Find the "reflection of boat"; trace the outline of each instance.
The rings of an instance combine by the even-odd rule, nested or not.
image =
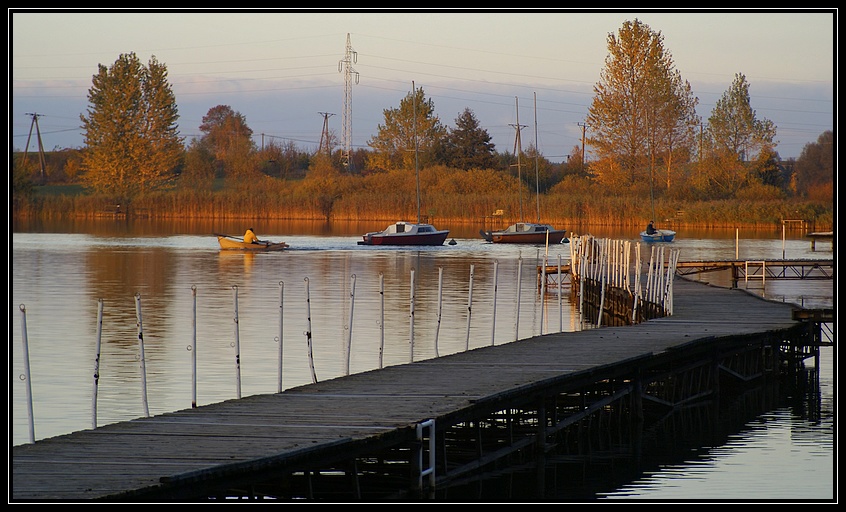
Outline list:
[[[287,243],[283,242],[278,242],[260,241],[257,243],[246,243],[239,239],[225,235],[216,235],[221,249],[229,250],[262,251],[278,251],[283,250],[289,247]]]
[[[358,241],[358,245],[393,245],[416,246],[431,246],[442,245],[449,234],[449,230],[438,230],[432,225],[421,221],[420,206],[420,188],[419,171],[417,158],[418,148],[418,141],[416,125],[417,111],[417,105],[416,100],[417,94],[413,81],[412,84],[413,118],[413,128],[415,159],[415,168],[417,187],[417,223],[400,221],[390,225],[384,230],[380,232],[370,232],[363,235],[362,240]]]
[[[568,242],[565,230],[556,229],[550,225],[540,223],[540,206],[538,160],[539,156],[537,137],[537,117],[535,108],[535,124],[536,130],[535,155],[536,194],[538,223],[522,222],[523,221],[511,225],[504,230],[490,231],[480,230],[480,234],[486,241],[495,243],[540,244]],[[517,157],[518,181],[520,188],[520,214],[522,219],[522,185],[520,152],[521,154],[519,115],[519,106],[517,112],[517,132],[515,140],[515,153]],[[494,216],[501,215],[501,210],[497,210]]]
[[[560,243],[565,240],[566,235],[566,231],[556,229],[547,224],[527,223],[522,222],[511,225],[506,230],[492,231],[480,231],[481,236],[489,242],[498,243],[508,243],[531,244]]]
[[[364,235],[362,240],[358,242],[358,245],[404,245],[421,246],[442,245],[449,234],[449,230],[437,230],[433,225],[424,223],[414,223],[401,221],[390,225],[384,230],[380,232],[370,232]]]
[[[645,230],[640,233],[641,239],[645,242],[672,242],[677,232],[670,230],[665,230],[657,229],[652,235],[648,234]]]

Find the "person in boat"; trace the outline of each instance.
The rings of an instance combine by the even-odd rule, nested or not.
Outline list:
[[[244,238],[244,243],[258,244],[260,242],[259,241],[256,235],[253,230],[253,228],[249,228],[245,233]]]
[[[654,226],[654,221],[652,220],[651,219],[646,228],[646,234],[648,235],[652,235],[656,233],[657,231]]]

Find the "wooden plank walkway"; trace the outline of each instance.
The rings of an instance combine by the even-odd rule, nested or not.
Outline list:
[[[420,422],[453,416],[487,398],[515,393],[587,370],[657,354],[678,346],[728,336],[768,332],[796,326],[792,305],[766,301],[742,291],[719,288],[677,277],[674,283],[674,315],[633,326],[600,328],[571,333],[558,333],[433,359],[381,369],[290,389],[280,393],[260,395],[99,427],[11,448],[11,501],[37,501],[128,500],[165,485],[176,485],[197,475],[235,472],[240,468],[258,469],[323,450],[345,450],[364,443],[376,444],[394,436],[406,436]]]

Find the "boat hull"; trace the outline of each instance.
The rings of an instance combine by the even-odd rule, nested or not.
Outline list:
[[[358,244],[359,245],[396,246],[434,246],[443,245],[450,231],[446,230],[437,230],[430,224],[418,224],[407,222],[397,222],[380,232],[372,232],[364,234]]]
[[[358,242],[358,245],[393,246],[438,246],[443,244],[448,235],[447,231],[430,234],[405,234],[399,233],[385,234],[377,233],[364,235],[362,240]]]
[[[494,243],[534,244],[544,244],[548,243],[553,244],[561,243],[567,233],[563,231],[549,231],[548,238],[546,233],[539,234],[537,233],[526,234],[518,233],[506,233],[492,232],[490,241]]]
[[[268,252],[279,251],[289,248],[288,244],[284,242],[270,243],[272,242],[249,243],[245,243],[242,241],[235,240],[222,236],[217,237],[221,250],[238,250],[258,252]]]
[[[566,239],[566,231],[554,229],[547,225],[541,225],[526,223],[519,223],[509,227],[508,229],[499,231],[480,231],[481,236],[489,242],[496,243],[504,243],[542,245],[547,243],[554,244],[560,243]]]
[[[651,243],[656,242],[672,242],[676,234],[676,231],[666,230],[658,230],[651,235],[646,233],[646,231],[641,232],[640,234],[642,241]]]

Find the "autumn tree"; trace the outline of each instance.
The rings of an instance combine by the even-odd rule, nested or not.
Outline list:
[[[492,138],[488,132],[480,126],[477,118],[471,109],[467,108],[455,119],[455,127],[449,130],[442,142],[440,162],[451,167],[466,170],[474,168],[479,169],[492,169],[496,166],[495,153],[495,145],[491,142]]]
[[[733,82],[730,87],[717,102],[708,119],[707,135],[710,139],[713,151],[722,154],[727,154],[743,161],[753,160],[760,152],[767,152],[775,146],[774,139],[776,135],[776,129],[772,121],[765,119],[758,119],[755,112],[751,107],[749,91],[749,84],[743,74],[737,73]]]
[[[193,191],[212,191],[215,176],[214,156],[209,153],[207,148],[202,145],[198,139],[193,139],[186,150],[185,155],[182,172],[180,176],[179,185],[182,189]]]
[[[227,105],[218,105],[211,108],[203,118],[199,129],[203,134],[199,141],[201,145],[209,154],[214,155],[217,175],[226,177],[228,182],[237,188],[241,188],[252,176],[255,171],[251,157],[256,149],[252,139],[253,132],[249,127],[244,116]]]
[[[750,104],[749,87],[744,75],[738,73],[730,87],[717,102],[709,117],[702,146],[700,161],[697,165],[699,176],[695,185],[706,197],[717,198],[729,198],[736,197],[738,192],[752,184],[764,181],[773,184],[781,181],[773,169],[774,140],[776,129],[771,121],[758,119]]]
[[[664,165],[669,171],[675,166],[674,157],[688,154],[694,127],[698,122],[694,111],[698,100],[692,96],[689,84],[681,79],[670,54],[663,46],[663,36],[637,20],[625,22],[616,36],[612,33],[608,37],[608,55],[599,81],[594,87],[595,95],[588,111],[587,122],[590,135],[587,139],[598,159],[590,166],[600,181],[619,190],[628,189],[637,184],[651,184],[654,170]]]
[[[101,64],[89,90],[87,115],[81,115],[87,148],[83,153],[84,183],[98,192],[109,195],[128,207],[133,199],[148,192],[159,189],[171,183],[183,149],[177,126],[178,112],[173,92],[167,80],[167,68],[152,57],[147,66],[143,65],[134,53],[122,54],[109,68]]]
[[[834,138],[832,130],[827,130],[820,135],[816,142],[806,144],[796,161],[794,168],[796,193],[802,196],[819,196],[826,195],[828,199],[833,200],[834,164]]]
[[[368,166],[372,169],[388,170],[403,169],[415,169],[415,158],[418,166],[423,167],[435,160],[435,149],[446,135],[446,129],[435,114],[433,101],[426,98],[421,86],[401,100],[399,108],[383,110],[385,123],[378,125],[377,132],[367,143],[374,151],[368,158]]]

